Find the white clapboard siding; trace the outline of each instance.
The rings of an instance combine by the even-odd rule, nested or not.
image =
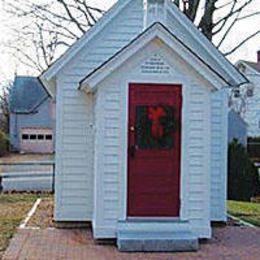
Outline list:
[[[93,165],[91,162],[93,159],[93,154],[92,150],[93,144],[93,112],[92,95],[87,95],[75,90],[71,91],[67,90],[72,86],[76,86],[76,82],[71,81],[70,83],[62,83],[61,89],[62,89],[63,102],[68,105],[63,106],[63,112],[61,116],[62,120],[62,136],[61,145],[62,149],[59,151],[62,162],[62,173],[59,180],[61,184],[62,190],[59,194],[60,207],[56,212],[56,219],[83,221],[90,220],[92,215],[93,199]],[[68,102],[73,100],[77,100],[77,102]]]
[[[227,161],[227,121],[227,102],[226,93],[223,91],[212,92],[211,103],[211,137],[211,201],[211,221],[226,221],[226,197]]]
[[[105,91],[100,94],[100,98],[98,101],[97,106],[103,108],[98,114],[103,123],[103,132],[99,134],[101,134],[103,142],[99,147],[99,151],[102,153],[103,161],[101,176],[103,189],[103,195],[98,199],[102,198],[102,210],[100,222],[103,225],[111,226],[115,226],[117,222],[118,218],[119,204],[119,189],[118,191],[119,184],[120,162],[120,158],[121,154],[120,149],[120,108],[122,105],[120,99],[121,99],[120,90],[120,86],[119,84],[116,86],[112,85],[107,87]]]
[[[190,87],[189,92],[189,105],[187,109],[187,118],[188,116],[187,131],[188,135],[187,140],[187,153],[188,153],[186,161],[189,171],[187,179],[188,183],[188,196],[188,217],[193,226],[194,232],[197,232],[199,236],[209,236],[208,231],[206,228],[209,216],[209,211],[208,207],[209,203],[209,187],[207,175],[209,174],[209,152],[208,145],[209,147],[210,122],[209,115],[210,111],[208,107],[210,102],[210,97],[209,90],[201,85],[193,83]]]
[[[77,89],[80,81],[89,73],[94,69],[112,56],[139,34],[143,28],[143,11],[142,0],[138,0],[128,6],[117,16],[97,35],[85,46],[79,54],[75,56],[71,63],[66,66],[61,73],[58,74],[58,82],[59,98],[62,105],[59,106],[60,111],[57,117],[57,124],[61,124],[59,131],[59,143],[61,148],[57,150],[57,173],[57,187],[63,192],[57,192],[56,197],[55,220],[87,221],[92,219],[93,209],[93,188],[94,182],[93,177],[94,145],[93,96],[85,94]],[[109,152],[104,155],[104,167],[109,170],[105,174],[105,180],[110,188],[112,179],[116,183],[115,172],[113,169],[118,168],[118,159],[115,153],[119,147],[119,141],[117,138],[119,129],[111,128],[112,123],[119,120],[120,115],[116,115],[115,111],[119,109],[117,102],[116,102],[121,94],[111,91],[108,102],[103,109],[106,109],[107,113],[104,118],[106,126],[104,148]],[[116,194],[105,189],[104,192],[112,195],[105,196],[109,204],[115,204],[118,198]],[[116,206],[110,208],[107,217],[110,221],[116,214]]]

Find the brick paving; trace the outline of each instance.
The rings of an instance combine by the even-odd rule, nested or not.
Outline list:
[[[128,260],[149,259],[154,260],[158,259],[162,260],[179,259],[208,259],[212,260],[217,259],[230,259],[253,260],[260,259],[260,228],[240,227],[232,226],[214,228],[212,240],[201,242],[200,251],[192,253],[120,253],[114,244],[101,245],[96,243],[92,238],[91,230],[87,229],[53,229],[35,230],[21,229],[16,233],[4,255],[3,260],[51,260],[61,259],[78,260],[98,259],[105,260],[115,260],[119,259]]]

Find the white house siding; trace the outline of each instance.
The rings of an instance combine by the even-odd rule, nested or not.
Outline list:
[[[102,91],[98,91],[96,100],[95,113],[96,114],[95,121],[96,128],[95,149],[95,193],[94,197],[95,209],[95,214],[93,220],[94,231],[96,237],[115,237],[115,230],[113,230],[111,236],[111,226],[115,227],[119,216],[119,196],[120,198],[119,189],[119,183],[122,159],[122,145],[120,142],[121,126],[120,122],[121,116],[121,97],[120,82],[114,82]]]
[[[63,81],[59,81],[61,88],[58,88],[59,95],[58,98],[58,102],[62,102],[62,105],[58,106],[59,110],[57,116],[57,130],[59,133],[57,140],[57,144],[56,159],[57,164],[56,175],[56,187],[61,190],[57,191],[55,214],[55,218],[57,221],[61,220],[65,221],[66,220],[83,221],[90,220],[92,215],[92,210],[93,200],[92,196],[93,192],[93,177],[92,179],[93,166],[91,162],[93,159],[93,129],[92,124],[93,120],[92,105],[92,95],[87,95],[71,89],[73,82],[67,83]]]
[[[190,88],[189,107],[187,112],[188,122],[187,126],[188,130],[188,153],[185,161],[188,165],[189,174],[188,181],[188,194],[189,206],[188,215],[194,230],[202,237],[208,237],[209,224],[204,221],[209,219],[209,212],[210,176],[210,153],[209,149],[210,145],[210,94],[208,89],[200,83],[196,83],[191,83]]]
[[[254,86],[253,97],[248,97],[247,101],[246,110],[244,117],[244,118],[248,125],[248,136],[254,137],[259,136],[260,136],[260,82],[260,73],[251,68],[247,66],[246,69],[245,74],[248,78],[253,84]]]
[[[226,221],[226,195],[227,167],[227,146],[228,142],[227,137],[228,112],[227,99],[227,94],[223,90],[221,91],[213,92],[211,98],[211,163],[211,221]]]
[[[200,237],[210,237],[209,213],[210,193],[209,187],[210,177],[210,93],[208,84],[194,72],[192,68],[187,66],[184,61],[170,51],[160,42],[150,45],[136,54],[115,72],[101,83],[98,87],[96,109],[96,140],[95,151],[97,151],[95,158],[95,205],[96,213],[94,217],[94,234],[95,238],[116,237],[117,220],[126,220],[127,160],[127,130],[128,108],[128,82],[134,82],[183,84],[182,152],[181,173],[181,219],[189,220],[193,231]],[[146,74],[141,72],[141,65],[156,53],[161,56],[162,60],[170,66],[170,74],[162,75],[150,73]]]
[[[114,54],[142,31],[143,27],[143,13],[142,0],[138,0],[128,6],[103,29],[105,30],[95,37],[86,45],[81,53],[74,57],[73,61],[69,64],[58,74],[57,87],[57,106],[59,111],[57,111],[57,130],[58,132],[56,157],[57,167],[56,187],[60,190],[56,194],[55,221],[87,221],[92,219],[93,209],[93,157],[94,151],[93,147],[94,133],[93,123],[92,119],[93,115],[93,97],[77,90],[79,83],[87,74]],[[110,157],[105,159],[112,164],[115,159]],[[113,143],[112,137],[108,136],[108,142]]]

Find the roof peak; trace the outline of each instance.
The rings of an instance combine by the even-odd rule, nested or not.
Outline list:
[[[163,23],[163,25],[166,21],[166,6],[167,0],[144,0],[143,2],[144,14],[145,12],[144,19],[144,29],[148,28],[151,25],[157,22]]]

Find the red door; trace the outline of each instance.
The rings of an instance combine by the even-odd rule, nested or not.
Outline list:
[[[180,200],[180,172],[181,116],[182,97],[180,85],[150,84],[130,84],[129,89],[129,118],[128,143],[128,217],[175,217],[179,216]]]

